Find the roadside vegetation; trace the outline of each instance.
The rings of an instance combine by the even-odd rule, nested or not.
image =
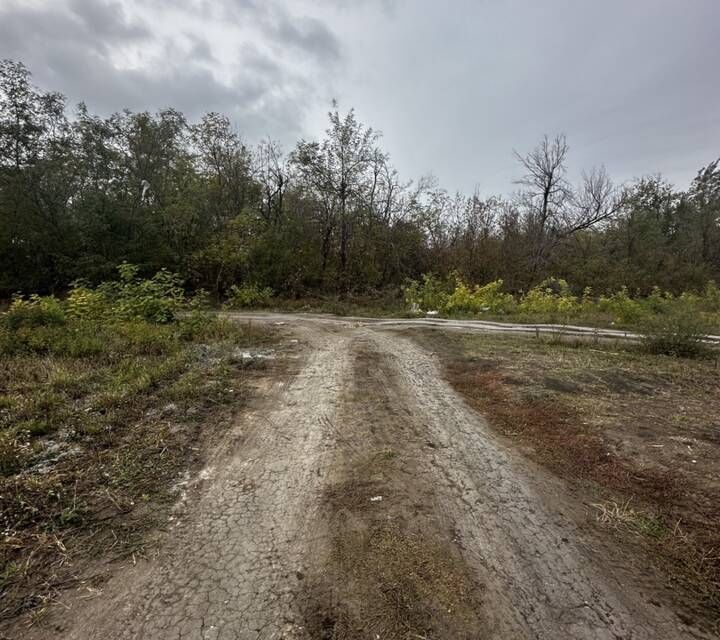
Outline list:
[[[626,286],[611,294],[595,296],[588,286],[581,295],[575,295],[566,280],[550,277],[525,293],[514,295],[504,290],[503,281],[498,280],[482,285],[472,285],[465,283],[459,274],[455,273],[444,279],[428,274],[419,281],[408,280],[403,290],[407,307],[416,313],[434,311],[446,317],[475,318],[526,323],[580,324],[589,326],[622,328],[637,331],[645,335],[643,346],[651,352],[682,356],[702,355],[707,352],[702,340],[703,336],[720,332],[720,290],[712,280],[699,292],[685,292],[677,296],[655,287],[648,296],[631,296]]]
[[[448,380],[488,421],[491,427],[522,453],[568,481],[588,507],[589,516],[618,536],[631,562],[647,563],[665,577],[669,595],[690,618],[716,625],[720,611],[720,536],[717,526],[720,515],[720,479],[716,471],[720,452],[720,376],[715,359],[693,360],[643,352],[631,346],[585,343],[483,334],[463,335],[426,331],[417,338],[440,355]]]
[[[237,351],[271,341],[268,331],[224,321],[203,311],[203,295],[186,300],[178,277],[164,270],[149,279],[138,278],[136,266],[121,264],[119,279],[93,288],[77,282],[63,301],[51,296],[15,297],[7,312],[0,315],[0,507],[2,530],[0,549],[0,621],[28,610],[42,611],[59,590],[78,583],[92,559],[134,558],[143,553],[145,532],[166,522],[170,506],[177,497],[172,488],[180,473],[199,462],[203,443],[229,415],[228,405],[241,406],[247,364]]]

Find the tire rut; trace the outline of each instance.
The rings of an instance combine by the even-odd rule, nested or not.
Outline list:
[[[298,607],[304,591],[302,578],[315,558],[321,557],[325,532],[317,515],[318,496],[323,480],[323,455],[332,448],[334,435],[326,426],[334,421],[338,395],[347,379],[350,365],[346,337],[334,332],[300,331],[312,351],[303,369],[283,388],[276,389],[259,408],[243,414],[201,476],[205,478],[195,505],[183,516],[156,561],[150,563],[143,575],[126,576],[118,584],[108,584],[105,606],[96,609],[64,636],[69,639],[240,640],[301,637],[304,618]]]
[[[570,519],[562,515],[563,504],[550,505],[536,489],[538,478],[529,476],[517,458],[498,443],[483,418],[469,408],[445,381],[435,359],[419,346],[404,337],[376,332],[373,336],[380,350],[391,354],[406,401],[436,443],[429,460],[444,496],[440,503],[455,523],[468,562],[474,566],[485,584],[485,609],[490,625],[492,638],[512,638],[612,640],[624,639],[653,640],[703,637],[681,624],[671,612],[653,607],[637,594],[630,592],[617,580],[607,576],[581,542],[582,536]]]

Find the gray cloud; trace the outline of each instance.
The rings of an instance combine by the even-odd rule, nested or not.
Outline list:
[[[112,46],[119,43],[143,40],[151,37],[150,31],[143,25],[128,20],[119,4],[112,2],[103,3],[90,0],[72,0],[68,5],[56,4],[45,7],[9,4],[0,8],[0,39],[3,55],[21,54],[25,59],[29,56],[43,57],[45,45],[59,44],[83,47],[88,54],[106,56]]]
[[[33,72],[38,85],[68,94],[71,101],[85,100],[90,108],[104,114],[126,107],[137,110],[176,106],[193,119],[211,109],[229,114],[250,140],[270,135],[290,146],[297,137],[322,133],[330,97],[338,97],[343,108],[355,106],[360,119],[385,132],[385,145],[404,176],[412,177],[433,170],[448,188],[469,191],[478,183],[484,192],[510,192],[519,171],[511,151],[531,149],[544,133],[566,132],[570,143],[572,172],[603,162],[618,182],[645,173],[661,172],[684,187],[698,168],[720,154],[720,84],[714,80],[720,55],[720,3],[714,0],[679,3],[675,0],[608,0],[598,3],[557,0],[455,0],[450,4],[426,0],[109,0],[0,0],[0,56],[22,60]]]
[[[268,31],[275,36],[281,46],[289,46],[300,52],[314,56],[319,60],[326,64],[334,62],[340,58],[340,45],[337,39],[323,23],[316,19],[308,17],[292,18],[284,13],[278,13],[268,25]]]
[[[223,81],[214,71],[219,66],[208,39],[195,32],[184,31],[168,39],[150,23],[133,16],[119,2],[96,0],[71,0],[39,6],[13,4],[0,6],[0,56],[23,61],[33,72],[36,82],[45,88],[62,91],[73,101],[85,101],[91,109],[106,114],[125,108],[133,110],[154,110],[168,106],[177,108],[193,119],[208,111],[219,111],[231,116],[240,130],[252,139],[270,134],[289,143],[300,135],[305,110],[312,99],[310,84],[302,73],[282,66],[272,55],[251,42],[239,42],[236,59],[225,61]],[[258,10],[256,23],[262,24],[263,41],[276,50],[279,40],[314,60],[326,55],[337,59],[338,45],[319,21],[309,18],[292,22],[284,12],[275,9],[271,17],[264,5]],[[124,66],[117,61],[126,47],[146,47],[161,51],[145,64]],[[195,3],[188,10],[200,13],[203,9],[202,3]],[[253,4],[246,1],[233,6],[253,10]]]
[[[338,61],[341,56],[341,46],[337,37],[324,22],[316,17],[289,12],[286,6],[278,2],[258,2],[254,0],[221,0],[217,5],[228,19],[250,23],[274,49],[288,49],[295,53],[310,57],[327,65]]]
[[[185,33],[186,36],[190,44],[189,54],[189,58],[194,61],[200,61],[208,63],[216,63],[217,61],[213,55],[209,44],[207,40],[192,33]]]

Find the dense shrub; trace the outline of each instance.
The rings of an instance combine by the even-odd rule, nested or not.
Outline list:
[[[521,298],[518,308],[521,312],[531,314],[570,316],[576,314],[580,309],[578,298],[573,295],[567,282],[562,279],[548,278],[532,289]]]
[[[702,298],[701,299],[701,304],[704,311],[711,312],[720,312],[720,290],[714,281],[709,281],[704,289]]]
[[[204,295],[197,296],[188,306],[177,275],[162,270],[150,279],[139,279],[137,267],[124,263],[120,268],[120,281],[106,282],[94,289],[81,282],[75,282],[64,302],[51,296],[43,297],[32,295],[27,298],[15,296],[8,312],[0,316],[0,354],[39,353],[79,358],[113,351],[115,343],[122,343],[123,348],[139,354],[162,354],[170,347],[171,335],[157,326],[173,321],[177,311],[186,305],[197,315],[205,304]],[[210,321],[205,315],[201,322],[206,324]]]
[[[444,280],[426,273],[420,281],[409,280],[403,289],[406,303],[413,311],[426,311],[435,309],[446,315],[515,315],[519,321],[567,321],[571,318],[591,324],[615,323],[636,328],[649,333],[647,348],[660,352],[689,353],[702,348],[703,343],[696,339],[699,335],[718,332],[720,323],[720,291],[714,282],[709,282],[701,292],[686,292],[677,297],[656,287],[645,297],[632,297],[626,286],[615,292],[596,297],[588,286],[580,297],[574,295],[569,284],[564,279],[548,278],[519,298],[502,291],[503,281],[498,280],[482,285],[470,285],[454,273]]]
[[[94,320],[101,320],[108,317],[112,311],[107,296],[99,290],[93,290],[79,281],[73,284],[66,300],[67,315],[73,319]]]
[[[59,300],[52,296],[41,297],[34,294],[26,298],[16,294],[13,298],[9,309],[3,320],[9,329],[14,330],[24,327],[32,327],[61,325],[65,323],[66,319],[63,307]]]
[[[272,298],[274,292],[269,288],[261,288],[254,284],[246,284],[241,286],[233,285],[230,289],[230,294],[224,306],[228,309],[234,309],[249,308],[267,306]]]
[[[646,313],[642,305],[636,300],[629,297],[627,287],[622,287],[620,291],[614,293],[608,296],[601,296],[598,301],[598,309],[602,312],[608,313],[612,315],[613,321],[622,324],[633,324],[638,322]]]
[[[409,307],[424,311],[435,310],[441,310],[445,305],[454,283],[449,279],[443,280],[432,274],[423,274],[421,282],[413,280],[408,280],[403,287],[403,291],[406,303]]]
[[[484,312],[501,313],[509,313],[515,309],[516,304],[512,295],[501,291],[504,281],[500,279],[481,286],[478,285],[471,287],[458,278],[454,291],[446,299],[442,307],[442,311],[450,315],[457,313],[480,313]]]
[[[708,349],[702,339],[711,331],[708,322],[696,311],[679,300],[665,308],[665,313],[648,316],[642,328],[643,332],[643,347],[646,352],[683,357],[695,357],[705,354]]]
[[[138,319],[161,323],[166,323],[173,320],[176,313],[184,304],[184,292],[182,288],[182,281],[178,275],[161,268],[151,279],[139,279],[138,274],[138,267],[124,262],[118,268],[120,281],[102,283],[96,290],[112,302],[112,311],[116,316],[128,319]]]

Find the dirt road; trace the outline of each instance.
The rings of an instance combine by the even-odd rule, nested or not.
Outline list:
[[[581,506],[573,503],[561,483],[499,443],[480,417],[444,382],[435,357],[400,332],[350,321],[324,322],[265,316],[262,321],[287,323],[288,337],[299,341],[300,365],[296,375],[271,379],[210,456],[204,472],[190,482],[156,559],[119,571],[95,598],[69,601],[70,610],[58,609],[48,623],[31,629],[27,636],[75,639],[212,639],[330,638],[659,639],[706,637],[683,625],[672,612],[658,604],[586,538],[576,523]]]

